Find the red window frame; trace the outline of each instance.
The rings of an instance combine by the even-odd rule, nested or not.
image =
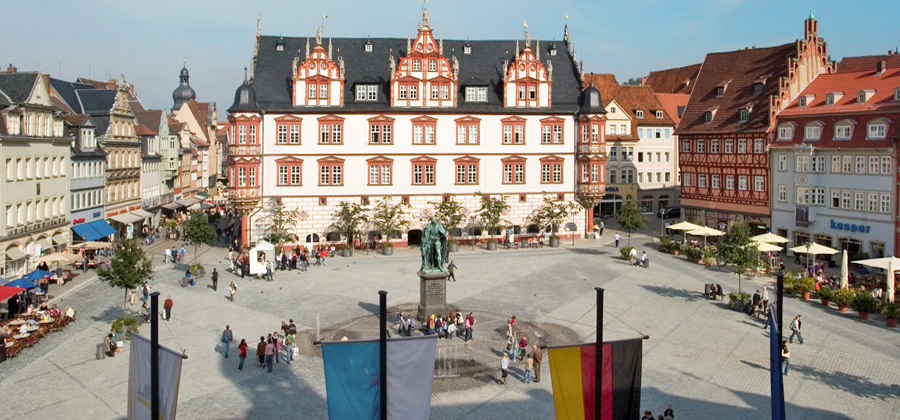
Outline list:
[[[455,120],[457,128],[456,135],[456,145],[476,145],[480,144],[480,136],[481,132],[480,125],[481,120],[477,118],[469,116],[465,116]],[[461,132],[462,129],[465,136],[464,142],[460,142],[459,136]],[[474,128],[474,132],[475,142],[472,142],[472,132]]]
[[[367,160],[367,170],[365,175],[368,186],[389,186],[393,184],[393,159],[382,156],[377,156]],[[371,178],[373,167],[375,170],[376,182],[372,184],[372,178]],[[385,182],[385,176],[387,176],[387,182]]]
[[[578,138],[579,144],[603,144],[605,139],[604,129],[605,131],[605,125],[602,119],[598,117],[582,119],[579,123],[579,134]]]
[[[411,160],[411,185],[435,185],[436,175],[436,159],[426,156],[421,156]],[[421,181],[417,183],[416,180],[416,167],[419,166],[421,171]],[[428,183],[427,170],[430,166],[431,170],[431,179]]]
[[[317,134],[318,140],[318,144],[322,145],[331,144],[343,144],[343,132],[344,118],[333,115],[327,115],[317,119],[318,125],[318,130]],[[323,126],[327,126],[327,131],[323,130]],[[338,139],[335,142],[335,137],[337,135]]]
[[[302,166],[303,160],[296,158],[290,157],[276,160],[277,171],[276,174],[277,177],[276,182],[276,186],[302,186]],[[282,168],[285,168],[286,182],[282,182]],[[294,174],[298,174],[295,183]]]
[[[427,145],[429,146],[437,144],[437,132],[436,125],[437,119],[432,117],[425,116],[421,116],[412,119],[412,136],[411,141],[413,145]],[[416,134],[417,127],[421,127],[421,142],[417,143],[416,140]],[[433,135],[432,143],[427,142],[429,127]]]
[[[257,141],[259,132],[260,120],[259,116],[248,117],[244,116],[240,116],[233,121],[234,132],[238,134],[235,138],[235,144],[243,145],[248,144],[253,145],[258,144]]]
[[[557,117],[549,117],[540,120],[541,124],[541,144],[564,144],[564,119]],[[559,141],[556,141],[556,135],[559,134]],[[549,136],[547,136],[548,132],[547,132],[549,128]]]
[[[502,175],[502,183],[507,185],[514,184],[526,184],[526,159],[520,156],[512,155],[501,159]],[[517,179],[517,175],[521,175],[521,179]],[[507,173],[509,173],[509,178],[507,178]]]
[[[276,125],[276,145],[301,145],[301,132],[302,118],[291,116],[284,116],[275,119]],[[296,138],[294,135],[296,132]]]
[[[317,164],[319,169],[318,186],[344,186],[344,159],[338,158],[334,156],[328,156],[317,160]],[[323,184],[323,175],[327,176],[326,182]],[[337,168],[338,172],[335,172],[335,168]],[[327,173],[322,171],[327,169]],[[335,181],[337,177],[337,183]]]
[[[311,100],[321,101],[323,100],[327,102],[330,98],[332,92],[330,87],[331,81],[330,79],[320,76],[314,77],[306,80],[306,90],[303,94],[307,102]],[[322,95],[322,88],[325,87],[325,96]],[[310,91],[310,87],[315,86],[314,91]],[[312,95],[309,93],[315,93]]]
[[[456,159],[454,159],[454,179],[455,185],[479,185],[480,159],[467,155]],[[463,173],[463,182],[459,182],[460,180],[459,175]],[[474,182],[473,179],[473,170],[474,172]],[[461,166],[462,168],[462,172],[460,172]]]
[[[368,144],[373,145],[388,145],[393,144],[394,135],[394,119],[383,115],[373,117],[368,119],[369,125]]]
[[[526,133],[525,126],[526,120],[521,117],[513,116],[501,119],[502,126],[501,129],[501,144],[506,145],[526,145]],[[521,131],[521,143],[516,143],[516,134],[518,130],[517,127],[519,127]],[[510,126],[510,138],[508,143],[506,139],[506,127]]]
[[[565,182],[564,169],[564,159],[557,156],[548,156],[540,159],[541,171],[541,184],[561,184]],[[556,165],[559,165],[559,181],[554,180],[554,175],[556,172]],[[548,169],[549,179],[544,177],[545,169],[546,168]]]

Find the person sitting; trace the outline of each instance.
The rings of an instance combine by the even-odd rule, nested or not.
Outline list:
[[[56,319],[60,318],[61,314],[61,310],[54,304],[50,310],[50,313],[51,317]]]
[[[150,311],[147,302],[144,302],[141,308],[141,313],[140,311],[142,322],[143,323],[148,323],[150,320]]]
[[[44,312],[48,311],[49,309],[46,302],[41,302],[40,306],[39,307],[39,311]]]
[[[877,300],[881,300],[883,296],[883,291],[879,286],[878,288],[874,289],[871,294],[872,294],[873,298]]]
[[[67,321],[75,322],[76,311],[69,306],[67,306],[65,312],[65,314]]]

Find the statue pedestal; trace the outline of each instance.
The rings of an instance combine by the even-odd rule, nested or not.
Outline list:
[[[416,274],[420,277],[420,301],[418,305],[417,318],[419,322],[425,322],[432,313],[438,316],[447,316],[449,309],[446,302],[446,283],[449,276],[448,272],[426,273],[420,271]]]

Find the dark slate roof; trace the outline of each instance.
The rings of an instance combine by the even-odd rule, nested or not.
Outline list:
[[[99,117],[95,117],[90,119],[95,125],[95,136],[99,137],[106,135],[109,125],[110,125],[109,118]]]
[[[275,45],[282,39],[278,36],[262,36],[259,42],[259,50],[253,85],[258,106],[268,112],[306,111],[319,112],[386,112],[391,111],[387,91],[390,80],[389,56],[394,55],[397,64],[406,51],[407,38],[338,38],[322,40],[325,45],[332,41],[333,59],[336,63],[341,55],[345,63],[345,103],[343,107],[293,107],[291,103],[291,91],[290,80],[293,57],[299,56],[304,59],[307,37],[283,37],[284,51],[276,51]],[[446,110],[428,108],[421,111],[430,113],[441,112],[467,113],[508,111],[502,105],[502,86],[503,64],[505,60],[514,61],[518,55],[515,40],[470,41],[460,40],[443,40],[444,54],[450,60],[455,55],[459,61],[459,81],[462,88],[471,82],[489,86],[488,102],[474,104],[460,101],[457,108]],[[516,113],[539,113],[556,112],[575,113],[580,106],[581,86],[576,67],[567,48],[558,48],[558,56],[550,56],[548,52],[551,42],[562,43],[558,41],[541,40],[540,60],[545,63],[549,59],[553,64],[553,95],[551,108],[517,109]],[[374,102],[356,103],[353,95],[355,83],[365,79],[374,79],[381,86],[379,98]],[[463,54],[462,46],[467,42],[471,45],[471,54]],[[230,111],[238,110],[240,88]],[[372,44],[372,52],[365,52],[364,47],[367,41]],[[524,48],[524,42],[519,42],[520,48]],[[460,97],[465,97],[461,88]]]
[[[37,72],[21,72],[12,74],[4,73],[0,73],[0,89],[10,100],[14,104],[26,102],[31,93],[39,73]]]
[[[0,118],[0,135],[4,134],[8,134],[7,128],[6,125],[6,118]]]
[[[11,105],[12,103],[7,95],[0,90],[0,107],[5,107]]]
[[[50,81],[51,88],[56,91],[57,95],[74,111],[81,114],[83,110],[76,94],[76,89],[93,89],[93,86],[89,84],[69,82],[57,79],[51,78]]]
[[[93,115],[105,115],[110,113],[114,105],[117,93],[116,89],[95,89],[93,90],[77,90],[76,94],[79,99],[84,112]]]

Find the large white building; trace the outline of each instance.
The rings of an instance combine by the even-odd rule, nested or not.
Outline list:
[[[512,209],[505,216],[517,231],[528,232],[528,215],[541,204],[544,193],[561,200],[596,203],[603,194],[604,165],[604,112],[597,88],[581,89],[582,77],[568,42],[568,30],[563,41],[523,41],[449,41],[435,38],[426,13],[414,39],[323,39],[319,30],[315,39],[258,36],[250,78],[238,89],[229,112],[229,195],[244,215],[244,244],[265,235],[262,207],[266,198],[278,198],[290,208],[301,209],[302,221],[294,230],[301,243],[326,238],[335,206],[342,201],[373,203],[386,195],[410,204],[415,222],[399,242],[416,242],[417,233],[435,203],[451,193],[472,213],[479,205],[474,193],[507,196]],[[577,235],[591,227],[591,210],[581,212],[574,221]]]

